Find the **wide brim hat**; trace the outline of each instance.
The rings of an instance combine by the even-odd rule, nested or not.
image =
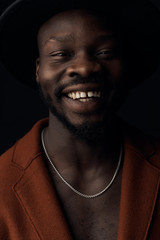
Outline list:
[[[149,77],[157,68],[160,62],[160,14],[158,9],[150,2],[146,0],[131,0],[127,2],[122,0],[107,0],[105,1],[101,0],[97,1],[89,0],[33,0],[16,0],[6,9],[0,18],[0,60],[2,64],[14,77],[32,87],[36,86],[35,76],[36,62],[36,58],[38,57],[37,36],[38,30],[42,24],[55,14],[62,11],[80,8],[97,11],[110,16],[111,20],[122,26],[127,38],[126,45],[128,59],[131,63],[130,65],[131,81],[129,78],[130,85],[134,85],[138,82],[140,82]]]

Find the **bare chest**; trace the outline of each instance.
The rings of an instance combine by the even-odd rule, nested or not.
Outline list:
[[[74,214],[71,214],[71,211],[69,217],[69,221],[73,235],[76,240],[82,240],[86,239],[91,240],[117,240],[118,224],[119,209],[117,205],[117,207],[111,210],[110,211],[109,206],[105,207],[99,206],[95,209],[90,206],[91,207],[88,206],[83,209],[79,210],[74,209]]]
[[[121,183],[121,176],[122,172],[120,171],[117,177],[114,182],[108,190],[104,193],[98,197],[92,199],[88,199],[80,196],[75,193],[70,189],[58,178],[54,178],[54,184],[56,187],[57,191],[64,215],[68,224],[71,233],[74,240],[117,240],[118,232],[119,215],[120,207]]]
[[[68,224],[69,224],[74,240],[117,240],[118,230],[119,215],[120,203],[120,189],[118,186],[114,186],[112,189],[101,196],[97,198],[91,199],[87,199],[76,196],[72,199],[64,202],[66,203],[63,205],[64,212],[66,216]]]

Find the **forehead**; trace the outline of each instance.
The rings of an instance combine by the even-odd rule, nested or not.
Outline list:
[[[83,10],[77,9],[73,9],[75,10],[71,10],[59,13],[55,15],[42,25],[39,30],[38,35],[38,42],[41,43],[45,41],[49,38],[55,35],[57,36],[61,36],[66,32],[74,33],[75,34],[82,31],[86,33],[91,32],[95,35],[99,33],[97,32],[102,32],[107,31],[111,32],[115,31],[115,27],[113,27],[112,21],[104,16],[90,11]]]

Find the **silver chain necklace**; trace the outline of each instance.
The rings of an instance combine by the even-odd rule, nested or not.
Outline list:
[[[101,195],[106,191],[107,191],[112,184],[116,177],[119,169],[120,167],[121,162],[122,158],[122,147],[121,147],[118,163],[114,174],[111,180],[107,186],[101,191],[95,194],[91,195],[84,194],[75,189],[75,188],[66,181],[57,169],[51,160],[46,149],[46,147],[44,141],[44,130],[43,128],[41,135],[41,139],[43,148],[48,160],[49,160],[49,162],[57,174],[64,183],[74,192],[82,197],[90,199],[93,198],[97,197]]]

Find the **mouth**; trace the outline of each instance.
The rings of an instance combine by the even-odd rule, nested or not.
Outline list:
[[[95,99],[93,100],[98,99],[100,99],[101,95],[101,91],[94,91],[91,90],[87,91],[73,91],[66,94],[67,97],[71,99],[76,100],[83,102],[87,102],[92,100]]]
[[[103,104],[102,103],[103,96],[102,91],[102,86],[95,84],[77,84],[77,85],[66,87],[62,92],[62,98],[65,105],[65,106],[73,112],[80,113],[90,113],[97,112],[97,110],[101,108]]]
[[[99,85],[93,84],[79,84],[75,86],[71,86],[65,89],[62,93],[65,97],[69,98],[69,99],[81,102],[88,102],[94,100],[100,100],[100,99],[102,96],[102,91]]]

